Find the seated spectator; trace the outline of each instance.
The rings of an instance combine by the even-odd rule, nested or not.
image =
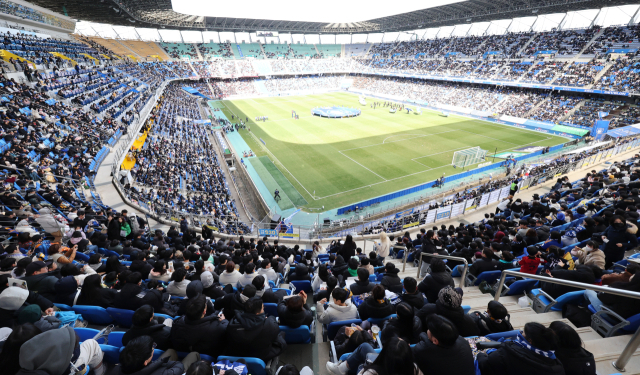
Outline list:
[[[206,296],[214,300],[222,298],[226,295],[222,288],[219,284],[215,282],[213,275],[210,271],[205,271],[199,276],[203,286],[203,290],[202,293]]]
[[[56,263],[58,269],[61,269],[63,265],[67,264],[71,264],[75,258],[77,249],[77,245],[75,245],[70,248],[62,248],[60,244],[56,243],[50,246],[48,250],[48,254],[51,259]]]
[[[403,288],[401,280],[398,276],[400,270],[396,268],[394,264],[389,262],[385,266],[385,270],[384,268],[385,273],[379,285],[382,285],[385,289],[397,294],[401,294]]]
[[[33,324],[43,332],[53,329],[57,329],[61,326],[61,321],[53,315],[43,316],[42,311],[37,304],[32,304],[21,309],[18,313],[18,323],[21,324],[29,323]]]
[[[419,337],[422,332],[422,322],[414,313],[414,309],[408,303],[401,302],[396,307],[396,317],[393,317],[384,323],[383,331],[387,330],[398,336],[401,339],[411,344],[417,344],[419,341]],[[383,332],[383,337],[387,336]]]
[[[599,249],[597,245],[592,241],[588,241],[583,248],[575,247],[571,250],[571,255],[578,257],[578,264],[585,265],[593,265],[599,268],[604,270],[605,264],[606,264],[605,255],[603,251]]]
[[[418,310],[424,306],[425,300],[422,293],[418,289],[418,285],[416,280],[412,277],[407,277],[403,279],[404,291],[405,291],[400,297],[403,302],[407,303],[415,309]]]
[[[120,354],[119,359],[120,363],[113,369],[110,375],[145,375],[149,374],[158,375],[177,375],[184,374],[186,368],[190,367],[192,363],[199,361],[200,357],[199,353],[193,352],[189,353],[182,361],[178,361],[178,356],[175,350],[171,349],[166,350],[158,359],[153,360],[154,350],[154,342],[152,337],[148,336],[139,336],[129,342],[123,349]]]
[[[557,359],[561,361],[566,375],[596,375],[596,364],[593,354],[583,348],[583,344],[579,335],[572,327],[565,323],[560,321],[555,321],[550,324],[549,329],[555,332],[558,339],[558,347],[555,352]]]
[[[212,314],[206,317],[207,309],[207,299],[201,294],[193,298],[190,298],[187,304],[185,315],[173,322],[170,335],[172,346],[175,350],[184,352],[193,351],[209,355],[215,358],[219,355],[223,354],[225,346],[225,332],[229,323],[223,315]]]
[[[141,285],[142,280],[140,273],[132,273],[127,276],[126,281],[119,293],[117,293],[114,302],[114,307],[134,311],[144,305],[149,305],[156,311],[171,315],[176,315],[171,311],[167,311],[164,307],[161,290],[155,289],[144,289]]]
[[[450,272],[447,272],[446,265],[442,259],[436,258],[432,258],[430,264],[430,272],[418,285],[418,290],[422,293],[424,293],[429,303],[435,303],[438,297],[438,294],[441,289],[448,286],[454,287],[454,282]]]
[[[8,287],[8,279],[7,275],[0,275],[0,290],[2,291],[0,294],[0,327],[13,327],[17,322],[17,316],[16,312],[22,308],[34,304],[38,305],[45,315],[51,315],[54,311],[52,302],[34,292],[17,287]]]
[[[640,266],[634,263],[630,263],[627,267],[623,272],[617,273],[616,272],[607,274],[603,274],[602,279],[602,285],[610,285],[617,282],[629,282],[630,278],[639,270],[640,270]]]
[[[375,353],[373,347],[368,343],[361,344],[346,360],[336,364],[330,361],[325,365],[330,374],[340,375],[347,375],[364,374],[368,375],[383,374],[388,371],[395,374],[412,375],[418,375],[419,371],[414,361],[414,357],[408,343],[394,336],[388,340],[372,364],[366,364],[367,354]],[[359,370],[363,364],[365,368]]]
[[[171,295],[182,297],[186,297],[186,291],[189,284],[190,280],[186,279],[187,271],[185,268],[177,268],[171,275],[170,279],[171,281],[168,286],[166,292]]]
[[[219,282],[221,286],[230,285],[234,287],[237,285],[238,281],[243,275],[235,269],[235,263],[229,260],[225,267],[225,271],[220,274],[219,278]]]
[[[307,297],[306,293],[304,291],[300,291],[299,295],[290,297],[278,304],[277,309],[279,321],[279,324],[293,328],[297,328],[303,325],[310,327],[313,320],[313,314],[306,305]]]
[[[365,320],[369,318],[384,318],[395,313],[395,307],[385,296],[385,290],[383,286],[377,283],[372,290],[371,294],[366,298],[358,308],[360,319]]]
[[[203,286],[200,280],[196,280],[189,283],[187,287],[187,298],[181,300],[179,306],[178,310],[176,314],[179,316],[181,316],[185,314],[190,300],[198,296],[199,295],[203,294]],[[210,299],[207,299],[207,310],[206,315],[208,316],[214,313],[214,306]]]
[[[480,335],[484,336],[493,333],[499,333],[514,330],[510,322],[510,316],[506,308],[499,301],[489,301],[486,311],[483,312],[475,311],[468,315],[474,320],[480,331]]]
[[[338,277],[338,276],[342,276],[346,270],[347,270],[348,266],[341,255],[336,255],[335,259],[335,263],[332,265],[331,269],[332,273]]]
[[[366,271],[369,271],[369,274],[372,275],[375,273],[374,267],[370,264],[370,261],[368,257],[362,257],[361,260],[360,268],[364,268],[368,270]]]
[[[274,282],[274,283],[277,282],[279,276],[277,272],[272,268],[271,263],[268,259],[264,259],[261,264],[261,268],[258,271],[258,275],[260,275],[264,276],[267,281],[270,280]]]
[[[632,316],[640,313],[640,300],[632,298],[624,297],[606,293],[587,290],[584,291],[585,298],[598,312],[602,306],[606,306],[624,318],[628,318]],[[634,273],[629,282],[616,282],[609,284],[609,287],[637,292],[640,291],[640,277],[636,278]]]
[[[280,332],[278,324],[274,316],[265,317],[263,303],[260,298],[255,297],[246,302],[246,311],[236,315],[231,321],[228,326],[225,344],[225,354],[233,356],[243,356],[250,352],[252,357],[256,357],[261,359],[265,362],[280,355],[286,348],[286,343],[284,339],[284,332]]]
[[[537,322],[529,322],[513,341],[507,341],[503,343],[494,351],[487,354],[482,352],[477,354],[478,367],[482,375],[514,374],[533,375],[547,374],[559,375],[565,373],[562,364],[554,353],[558,348],[558,339],[554,331]]]
[[[113,307],[113,302],[117,293],[115,290],[108,288],[103,288],[101,284],[101,276],[96,274],[88,276],[84,279],[80,293],[77,300],[76,304],[81,305],[86,305],[99,306],[104,308]]]
[[[359,295],[371,292],[375,284],[369,282],[369,272],[364,268],[357,268],[357,280],[349,286],[349,288],[353,295]]]
[[[476,370],[474,364],[473,354],[468,342],[459,334],[455,324],[444,317],[439,315],[433,315],[429,320],[427,327],[427,332],[420,335],[420,341],[412,350],[418,368],[425,374],[444,375],[454,374],[467,375],[476,375]]]
[[[416,314],[423,322],[423,327],[428,326],[430,317],[436,314],[446,318],[454,324],[462,337],[479,336],[479,330],[471,317],[466,314],[461,306],[462,298],[462,290],[458,288],[455,289],[447,286],[439,291],[438,298],[435,304],[425,304]]]
[[[155,263],[152,270],[149,274],[149,278],[153,280],[157,280],[167,282],[169,282],[171,277],[172,273],[168,272],[166,262],[162,259],[158,259]]]
[[[600,279],[603,273],[602,270],[595,266],[577,265],[574,270],[566,270],[557,265],[552,271],[547,270],[547,275],[554,278],[589,284],[593,284]],[[542,290],[549,294],[551,297],[556,298],[564,294],[574,291],[583,290],[577,288],[556,284],[542,282]]]
[[[347,280],[349,278],[355,278],[359,275],[357,275],[357,271],[359,266],[359,261],[355,257],[351,257],[348,262],[348,266],[347,270],[343,273],[343,280]]]
[[[325,310],[324,306],[327,302],[326,298],[318,301],[316,306],[317,320],[322,324],[328,324],[335,321],[351,320],[357,318],[358,309],[352,304],[347,291],[341,288],[337,288],[332,291],[333,302],[329,302],[328,308]]]
[[[527,256],[522,257],[519,262],[520,266],[521,266],[520,271],[521,273],[536,274],[537,273],[538,267],[541,263],[547,262],[541,258],[541,253],[538,247],[534,246],[527,246]]]
[[[237,284],[237,288],[239,289],[243,288],[247,285],[251,284],[253,280],[258,274],[255,270],[255,265],[254,263],[250,263],[246,265],[244,269],[244,273],[238,281]]]
[[[3,370],[3,374],[14,375],[20,370],[19,356],[22,345],[37,335],[41,334],[43,332],[34,325],[30,323],[23,323],[25,324],[16,325],[5,340],[0,353],[0,366]]]
[[[602,238],[607,240],[605,243],[603,251],[606,257],[606,268],[623,259],[626,250],[635,247],[638,243],[636,235],[637,233],[637,228],[634,224],[628,223],[624,217],[617,215],[611,216],[610,223],[611,223],[602,234]]]
[[[353,352],[362,344],[366,342],[371,345],[375,345],[375,341],[368,331],[363,330],[361,326],[357,325],[355,327],[347,326],[340,327],[333,340],[337,357],[339,358],[344,354]]]
[[[289,281],[301,281],[306,280],[311,281],[311,278],[309,274],[309,270],[307,266],[301,263],[298,263],[292,270],[292,271],[289,276]],[[334,274],[336,274],[335,269],[334,270]]]
[[[321,264],[318,268],[317,272],[314,276],[312,283],[312,289],[314,293],[318,293],[323,283],[327,283],[328,279],[330,275],[328,269],[327,264]],[[315,294],[314,296],[314,301],[315,299]]]
[[[314,302],[318,302],[319,300],[326,299],[331,300],[332,293],[333,291],[337,286],[338,282],[337,278],[333,276],[329,276],[326,285],[327,283],[326,288],[322,289],[319,290],[318,293],[314,294]]]
[[[481,273],[487,271],[493,271],[498,269],[498,262],[493,257],[493,252],[490,248],[485,248],[482,252],[482,257],[474,262],[469,268],[468,272],[473,275],[477,276]]]
[[[27,284],[27,288],[31,291],[38,293],[41,296],[50,300],[54,299],[55,291],[55,285],[58,280],[53,274],[48,272],[48,268],[45,262],[41,261],[36,261],[30,263],[26,268],[25,276],[23,279]]]
[[[216,310],[222,310],[230,322],[236,314],[236,311],[245,311],[245,305],[248,300],[256,296],[256,287],[252,285],[247,285],[242,291],[238,290],[238,291],[232,294],[228,294],[221,298],[216,300],[214,306]]]
[[[148,305],[143,305],[134,312],[132,319],[133,325],[124,334],[122,338],[122,343],[125,347],[131,340],[141,336],[150,336],[157,346],[157,349],[164,350],[171,348],[170,334],[172,321],[167,319],[166,323],[160,323],[154,316],[154,311],[152,307]]]

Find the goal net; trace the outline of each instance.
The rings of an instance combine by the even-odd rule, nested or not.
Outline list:
[[[479,146],[468,149],[454,152],[453,156],[452,165],[458,168],[463,168],[467,166],[483,162],[488,151],[481,149]]]

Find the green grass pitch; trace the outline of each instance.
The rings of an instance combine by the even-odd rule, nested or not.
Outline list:
[[[266,186],[279,185],[287,196],[280,204],[283,209],[291,207],[333,209],[431,181],[445,174],[449,176],[463,171],[451,166],[454,151],[479,146],[493,156],[496,147],[498,153],[529,146],[550,146],[566,142],[565,138],[453,115],[445,118],[435,111],[423,110],[422,116],[405,112],[389,113],[388,108],[380,107],[374,110],[369,105],[378,99],[368,98],[366,107],[359,104],[357,95],[348,93],[328,93],[318,95],[277,97],[223,101],[223,111],[230,120],[232,114],[249,119],[250,132],[241,129],[240,133],[258,157],[266,156],[278,169],[273,170],[265,158],[252,158],[251,164],[262,163],[261,175],[267,171],[274,176]],[[363,113],[359,117],[344,119],[328,119],[310,115],[313,107],[339,105],[361,108]],[[255,116],[268,116],[268,121],[255,123]],[[300,119],[291,119],[291,110],[297,111]],[[267,142],[265,147],[258,138]]]

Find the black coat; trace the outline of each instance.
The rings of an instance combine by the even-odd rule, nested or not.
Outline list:
[[[415,316],[414,317],[412,326],[407,328],[400,324],[398,318],[392,318],[386,321],[384,325],[383,331],[387,330],[393,332],[400,338],[406,342],[410,344],[416,344],[420,341],[419,336],[423,332],[422,323],[421,319]],[[381,337],[390,337],[383,333]]]
[[[356,255],[356,246],[355,242],[351,242],[350,244],[345,243],[341,248],[341,249],[337,251],[337,255],[341,255],[345,261],[346,263],[352,257]]]
[[[142,260],[135,259],[128,268],[133,272],[137,272],[141,273],[142,279],[144,280],[149,278],[149,274],[153,267],[152,265]]]
[[[439,300],[434,304],[425,304],[416,314],[419,318],[423,320],[423,327],[427,327],[429,318],[431,314],[438,314],[450,320],[455,325],[458,330],[460,335],[464,337],[475,336],[479,336],[480,332],[477,326],[470,316],[464,313],[463,307],[451,308],[444,306]]]
[[[166,350],[172,348],[170,338],[171,328],[163,324],[159,324],[155,321],[152,321],[143,326],[136,326],[134,325],[125,332],[122,339],[122,344],[126,346],[129,341],[141,336],[150,336],[157,345],[157,349]]]
[[[590,284],[595,283],[595,277],[592,271],[588,266],[580,265],[577,265],[574,270],[569,271],[557,266],[551,271],[551,274],[554,278],[573,281]],[[562,285],[543,282],[542,285],[542,290],[547,293],[553,298],[557,298],[562,295],[569,292],[581,290],[576,288]]]
[[[309,309],[305,305],[301,312],[293,312],[288,309],[284,302],[279,302],[277,309],[279,320],[279,324],[293,328],[297,328],[303,325],[310,327],[313,320],[313,315]]]
[[[209,355],[215,358],[223,353],[226,344],[224,339],[226,330],[229,324],[228,320],[220,320],[217,315],[212,315],[196,320],[190,320],[186,315],[173,322],[170,335],[172,345],[175,350],[185,352],[196,352]]]
[[[598,294],[598,298],[604,305],[623,317],[624,318],[628,318],[636,314],[640,313],[640,300],[637,299],[624,297],[600,292]],[[611,284],[610,287],[613,288],[628,290],[637,292],[640,291],[640,284],[635,278],[629,282],[616,282]]]
[[[384,275],[380,283],[385,289],[397,294],[401,294],[403,290],[403,285],[400,278],[399,278],[397,273],[392,273],[386,272]]]
[[[628,231],[632,229],[637,230],[635,226],[631,228],[619,229],[609,226],[601,235],[606,236],[609,242],[604,245],[604,249],[602,249],[605,254],[607,262],[607,267],[611,264],[623,259],[626,250],[637,246],[638,242],[636,236],[637,232],[633,231],[633,234]],[[623,246],[619,248],[616,244],[620,242]]]
[[[487,271],[491,271],[498,270],[498,261],[488,258],[483,258],[479,259],[470,266],[468,272],[473,275],[477,276],[481,273]]]
[[[596,375],[596,363],[593,354],[583,348],[573,349],[567,349],[561,348],[555,351],[555,354],[558,360],[560,360],[564,368],[566,375]]]
[[[414,310],[418,310],[422,308],[425,304],[425,300],[422,294],[422,293],[419,292],[414,294],[403,293],[400,297],[402,301],[408,304],[414,308]]]
[[[77,305],[90,305],[97,306],[105,308],[113,307],[114,301],[118,293],[115,289],[103,288],[98,291],[97,295],[94,295],[92,300],[87,300],[82,292],[77,301]]]
[[[259,358],[266,362],[271,359],[279,355],[286,349],[286,343],[284,339],[284,333],[280,332],[279,326],[274,317],[267,317],[263,314],[245,313],[238,311],[227,327],[227,331],[224,351],[226,355],[235,356],[244,356],[248,355]]]
[[[429,303],[434,303],[438,298],[438,294],[440,290],[448,286],[455,287],[454,281],[450,273],[446,271],[428,274],[418,285],[418,290],[422,293],[424,293]]]
[[[366,298],[358,308],[358,312],[361,320],[365,320],[369,318],[384,318],[395,313],[395,306],[385,299],[382,304],[377,302],[372,295]]]
[[[160,358],[152,362],[141,370],[133,373],[128,373],[127,375],[180,375],[184,374],[185,370],[184,365],[179,361],[170,361],[168,356],[163,358]],[[121,365],[117,364],[107,375],[125,375],[122,371]]]
[[[420,334],[420,342],[412,349],[414,361],[422,373],[432,375],[476,375],[473,355],[470,347],[467,341],[459,336],[454,345],[450,347],[438,346],[432,343],[428,338],[427,333]]]
[[[350,288],[349,288],[353,295],[360,295],[365,293],[369,293],[374,288],[375,284],[371,283],[367,280],[363,282],[359,280],[355,280],[357,281],[352,284],[351,283]]]
[[[107,230],[107,234],[108,238],[110,241],[115,239],[120,240],[120,224],[117,219],[114,218],[109,222]]]
[[[483,353],[479,353],[477,357],[478,362],[478,366],[482,375],[511,375],[515,374],[522,375],[565,375],[562,363],[557,359],[551,359],[535,353],[512,342],[506,342],[496,350],[488,354]]]
[[[479,330],[481,336],[485,336],[492,333],[496,333],[505,332],[513,330],[513,328],[510,322],[510,317],[509,313],[499,324],[496,320],[493,320],[489,317],[478,311],[474,311],[473,313],[468,314],[473,320],[476,324]]]
[[[143,305],[147,304],[153,307],[155,311],[160,312],[164,307],[161,292],[155,289],[144,289],[140,286],[136,284],[125,284],[119,293],[117,293],[114,302],[114,307],[122,309],[132,310],[134,311]]]
[[[226,319],[230,321],[234,318],[236,311],[245,311],[244,304],[241,298],[241,292],[239,291],[233,294],[228,294],[221,298],[216,300],[214,306],[216,311],[223,310]]]
[[[0,327],[12,327],[18,324],[17,316],[19,312],[25,307],[32,304],[37,304],[43,312],[44,311],[54,306],[52,302],[36,293],[29,291],[29,294],[25,302],[22,307],[17,310],[10,310],[0,309]]]

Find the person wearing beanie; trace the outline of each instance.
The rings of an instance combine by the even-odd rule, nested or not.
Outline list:
[[[213,275],[210,271],[204,271],[200,276],[200,280],[202,284],[203,288],[202,293],[206,296],[214,300],[224,297],[226,294],[220,286],[215,281]]]
[[[43,332],[53,329],[59,328],[61,323],[60,320],[53,315],[43,316],[40,308],[37,304],[33,304],[21,309],[18,313],[18,324],[32,323]]]
[[[55,293],[55,285],[58,280],[57,278],[48,272],[48,267],[44,261],[35,261],[27,265],[25,276],[23,279],[27,284],[28,289],[50,300],[53,300]]]
[[[15,324],[17,324],[17,317],[16,312],[24,307],[34,304],[40,307],[40,309],[44,311],[45,315],[50,315],[54,312],[53,307],[53,303],[49,300],[32,291],[29,291],[19,287],[13,286],[8,286],[8,279],[7,275],[2,275],[0,278],[0,290],[3,290],[0,294],[0,327],[11,327]]]
[[[438,292],[438,300],[434,303],[425,304],[415,315],[423,320],[423,327],[428,326],[430,317],[435,313],[446,318],[452,322],[463,337],[478,336],[480,332],[477,326],[470,316],[466,314],[461,306],[463,290],[459,288],[454,288],[447,286]]]

